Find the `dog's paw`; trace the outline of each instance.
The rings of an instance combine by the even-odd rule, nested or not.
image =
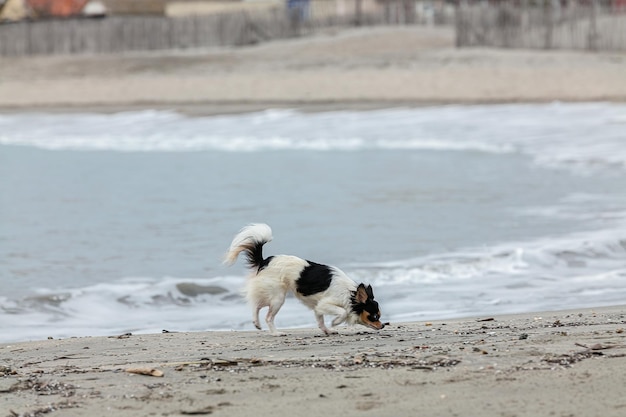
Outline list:
[[[324,333],[328,336],[331,335],[335,335],[339,333],[337,330],[331,329],[323,329]]]
[[[282,332],[278,331],[273,332],[269,333],[273,336],[279,337],[283,336],[287,336],[287,333]]]

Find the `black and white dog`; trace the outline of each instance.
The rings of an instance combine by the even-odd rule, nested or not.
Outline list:
[[[241,252],[245,253],[248,264],[252,271],[245,288],[245,295],[253,309],[253,323],[257,329],[261,329],[259,313],[262,308],[268,307],[266,321],[272,335],[280,335],[274,324],[274,319],[284,302],[288,291],[292,291],[301,302],[313,310],[319,327],[326,335],[337,331],[327,329],[324,320],[324,315],[334,316],[332,323],[333,327],[345,322],[352,324],[360,324],[378,330],[383,328],[384,324],[380,322],[380,311],[370,285],[357,284],[338,268],[308,261],[294,256],[280,255],[264,258],[262,252],[263,245],[272,240],[272,230],[267,224],[252,224],[245,227],[234,237],[224,262],[232,266]]]

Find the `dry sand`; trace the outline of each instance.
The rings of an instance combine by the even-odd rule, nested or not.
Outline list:
[[[0,58],[0,109],[89,110],[112,111],[122,108],[171,108],[194,113],[219,113],[260,109],[270,107],[300,107],[322,110],[337,108],[362,108],[445,103],[473,103],[575,101],[626,101],[626,54],[555,51],[536,51],[473,49],[455,50],[453,29],[445,27],[382,27],[326,32],[312,37],[280,41],[249,47],[161,53],[139,53],[110,56]]]
[[[392,324],[379,333],[360,328],[343,328],[339,336],[323,337],[317,329],[294,330],[280,339],[258,332],[171,333],[97,338],[78,338],[0,345],[0,416],[38,416],[48,413],[61,416],[144,416],[153,415],[294,416],[320,415],[337,416],[626,416],[626,306],[490,318],[486,317],[428,323]],[[120,56],[0,58],[0,108],[6,111],[111,111],[148,108],[175,109],[192,114],[212,114],[255,110],[271,107],[295,107],[314,110],[420,105],[438,103],[473,103],[611,100],[626,101],[626,54],[471,49],[454,50],[451,29],[406,27],[351,30],[245,48],[172,53],[139,53]],[[160,377],[128,373],[129,368],[155,369],[165,374]]]
[[[150,415],[295,416],[323,415],[338,416],[625,416],[626,409],[626,306],[617,307],[497,317],[486,317],[390,325],[378,333],[362,327],[340,328],[340,334],[326,337],[317,329],[289,330],[287,336],[274,337],[264,332],[207,332],[72,338],[0,345],[0,402],[1,416],[38,415],[51,411],[63,416],[146,416]],[[129,369],[155,370],[160,377],[129,373]]]

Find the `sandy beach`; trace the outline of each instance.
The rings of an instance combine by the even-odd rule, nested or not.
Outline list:
[[[0,416],[100,416],[196,415],[251,416],[300,416],[326,414],[330,416],[622,416],[626,414],[626,306],[429,322],[392,323],[379,333],[358,327],[342,327],[339,336],[324,337],[318,329],[287,330],[287,336],[277,338],[261,332],[214,332],[180,333],[168,328],[161,334],[53,339],[0,345]],[[298,108],[305,110],[365,109],[438,104],[573,101],[626,101],[626,55],[617,53],[454,49],[454,32],[449,28],[402,27],[329,31],[315,36],[241,48],[102,56],[72,56],[0,58],[0,112],[40,111],[53,112],[84,111],[112,112],[133,109],[174,109],[194,116],[252,111],[268,108]]]
[[[315,110],[342,108],[369,108],[454,103],[546,102],[555,101],[626,101],[626,55],[618,53],[593,53],[570,51],[471,49],[454,49],[454,29],[446,27],[383,27],[324,32],[311,37],[279,41],[249,47],[193,51],[130,54],[110,56],[61,56],[0,59],[0,109],[9,110],[39,109],[49,111],[87,110],[108,111],[145,108],[176,109],[190,113],[209,114],[256,110],[271,107],[296,107]]]
[[[451,416],[460,415],[505,416],[622,416],[626,407],[623,391],[626,381],[626,306],[493,317],[476,317],[457,320],[390,324],[379,333],[362,327],[342,327],[339,335],[324,337],[318,329],[287,330],[287,336],[275,337],[259,332],[209,332],[187,333],[165,332],[161,334],[72,338],[0,345],[0,408],[5,416],[37,416],[54,411],[52,415],[75,416],[112,415],[118,416],[159,415],[289,416],[298,415],[408,415]]]

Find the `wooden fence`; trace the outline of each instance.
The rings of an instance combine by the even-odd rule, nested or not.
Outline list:
[[[363,25],[423,24],[454,24],[456,28],[456,40],[459,47],[485,46],[489,47],[604,50],[626,50],[626,7],[614,7],[615,0],[581,0],[581,4],[571,0],[564,5],[561,0],[519,0],[515,2],[477,3],[461,0],[456,9],[444,0],[288,0],[283,4],[260,10],[243,11],[209,15],[171,18],[159,16],[110,17],[99,19],[66,19],[9,23],[0,23],[0,56],[14,56],[44,54],[106,53],[244,45],[274,39],[298,36],[329,27],[343,27]]]
[[[592,0],[581,3],[569,1],[565,6],[559,1],[547,1],[534,6],[521,4],[503,3],[486,7],[481,4],[462,4],[458,7],[456,17],[456,42],[458,47],[473,47],[478,46],[516,48],[547,49],[578,49],[596,51],[626,51],[626,7],[617,7],[612,3],[602,3]]]
[[[418,2],[411,0],[289,0],[285,5],[272,7],[262,10],[232,12],[219,14],[172,18],[157,16],[110,17],[98,19],[66,19],[9,23],[0,24],[0,56],[13,56],[42,54],[109,53],[132,51],[197,48],[253,44],[271,39],[284,38],[302,35],[323,28],[336,26],[341,27],[361,25],[400,24],[452,24],[454,20],[454,9],[442,0]]]

